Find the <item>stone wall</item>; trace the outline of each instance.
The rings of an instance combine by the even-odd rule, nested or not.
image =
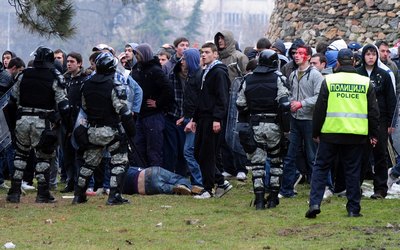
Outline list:
[[[379,39],[383,39],[392,42],[396,41],[400,36],[400,1],[394,0],[330,0],[326,1],[322,0],[294,0],[290,1],[284,0],[276,0],[274,9],[266,36],[272,41],[279,38],[289,42],[295,38],[301,38],[310,45],[314,45],[321,40],[330,40],[337,37],[341,37],[347,41],[357,41],[361,43],[369,43]]]

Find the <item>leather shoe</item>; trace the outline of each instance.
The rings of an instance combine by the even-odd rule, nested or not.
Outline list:
[[[363,215],[362,214],[358,212],[359,213],[353,212],[348,212],[348,217],[362,217]]]
[[[319,205],[311,205],[305,215],[306,218],[316,218],[316,215],[320,213],[321,212],[320,207]]]
[[[379,192],[377,192],[370,196],[371,199],[385,199],[385,196],[387,196]]]

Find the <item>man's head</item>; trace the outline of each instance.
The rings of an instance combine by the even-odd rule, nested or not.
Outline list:
[[[41,46],[37,48],[33,54],[35,56],[34,63],[34,67],[43,68],[53,68],[55,59],[54,57],[54,53],[51,49],[46,47]]]
[[[206,65],[208,65],[215,61],[218,57],[218,50],[215,44],[210,42],[202,45],[201,49],[201,53],[202,63]]]
[[[256,48],[258,52],[260,52],[266,49],[270,49],[271,47],[271,43],[267,38],[263,37],[264,38],[261,38],[257,41]]]
[[[95,61],[96,67],[96,72],[100,74],[111,74],[115,73],[117,65],[118,65],[118,59],[113,56],[110,52],[103,52],[97,56]]]
[[[64,63],[64,54],[62,50],[60,49],[58,49],[54,51],[54,59],[59,61],[62,66]]]
[[[166,64],[170,59],[171,58],[171,54],[164,50],[163,50],[159,52],[158,55],[157,54],[160,64],[162,65]]]
[[[317,70],[321,72],[324,68],[326,68],[327,63],[327,59],[326,59],[325,55],[324,55],[320,53],[313,54],[310,60],[310,65],[315,67]]]
[[[74,75],[78,73],[80,70],[82,66],[82,58],[81,54],[74,52],[72,52],[67,55],[67,66],[68,72],[69,72]]]
[[[297,49],[293,56],[294,60],[297,66],[309,64],[309,60],[310,60],[312,54],[312,50],[310,46],[306,45],[300,45]]]
[[[386,62],[390,59],[390,55],[389,44],[385,41],[379,41],[374,45],[376,45],[379,51],[380,60],[385,63]]]
[[[180,37],[176,39],[175,40],[173,43],[176,50],[176,54],[178,58],[182,57],[183,55],[184,50],[188,49],[189,47],[189,40],[187,38],[183,37]]]
[[[14,57],[9,61],[7,69],[10,74],[14,77],[18,74],[24,70],[25,66],[25,64],[22,59],[18,57]]]
[[[218,48],[221,49],[221,50],[226,48],[226,45],[224,36],[221,34],[219,35],[218,36],[218,41],[217,39],[218,44]]]
[[[2,62],[4,66],[4,68],[7,68],[8,66],[8,64],[13,57],[15,57],[15,54],[12,52],[7,50],[7,51],[4,52],[2,56]]]
[[[362,60],[366,68],[373,68],[376,64],[377,66],[378,55],[378,51],[375,45],[371,44],[368,44],[364,46],[362,52]]]
[[[98,55],[101,54],[101,51],[96,51],[92,53],[89,58],[90,65],[90,69],[92,70],[96,70],[96,66],[95,62]]]
[[[252,71],[255,73],[266,73],[272,70],[276,70],[279,68],[280,62],[278,55],[275,51],[270,49],[262,50],[259,56],[257,67]]]
[[[336,68],[337,68],[340,66],[353,66],[354,64],[354,55],[352,50],[350,49],[341,49],[338,53],[337,59],[337,63]]]

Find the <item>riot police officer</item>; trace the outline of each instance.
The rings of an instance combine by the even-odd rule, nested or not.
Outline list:
[[[33,147],[37,161],[35,167],[38,189],[36,200],[37,203],[52,203],[56,201],[49,191],[50,163],[51,159],[55,156],[55,149],[57,142],[55,127],[59,122],[58,115],[56,115],[56,108],[64,121],[68,120],[69,112],[69,103],[66,95],[64,79],[60,72],[54,66],[54,54],[51,49],[44,47],[40,47],[34,52],[35,58],[32,68],[25,69],[18,79],[12,90],[10,101],[17,109],[17,117],[15,131],[15,143],[16,149],[14,161],[15,171],[12,177],[11,186],[7,196],[7,201],[13,203],[20,203],[21,183],[29,155],[30,151]]]
[[[282,132],[279,120],[280,109],[289,108],[289,103],[288,99],[289,91],[284,85],[286,80],[284,76],[278,71],[280,61],[277,53],[272,50],[267,49],[260,53],[258,64],[253,73],[247,76],[238,95],[237,105],[240,116],[248,116],[249,126],[245,129],[239,131],[240,140],[243,147],[251,164],[255,197],[255,205],[257,210],[265,209],[265,201],[264,197],[265,193],[264,181],[265,175],[265,162],[268,155],[271,162],[270,175],[270,193],[267,199],[267,208],[271,208],[276,207],[279,203],[278,195],[282,170],[281,142]]]
[[[82,107],[87,115],[87,122],[89,126],[87,132],[87,139],[88,143],[84,148],[84,165],[80,168],[78,180],[75,190],[73,204],[83,203],[87,201],[85,192],[88,184],[89,179],[92,175],[95,168],[99,166],[105,150],[109,151],[111,156],[110,169],[111,169],[110,192],[106,205],[118,205],[130,202],[121,196],[123,179],[128,160],[127,154],[128,150],[125,132],[128,136],[132,137],[135,132],[135,126],[132,114],[127,104],[127,97],[125,88],[121,88],[121,84],[115,83],[116,79],[115,74],[118,61],[110,52],[103,52],[97,56],[95,61],[96,65],[96,73],[88,81],[84,82],[82,89]],[[119,126],[121,121],[124,129]]]

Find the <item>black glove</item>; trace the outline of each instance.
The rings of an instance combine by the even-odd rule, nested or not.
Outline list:
[[[133,137],[135,136],[136,130],[136,126],[133,117],[132,113],[127,115],[122,115],[121,118],[122,125],[127,135],[132,138]]]

